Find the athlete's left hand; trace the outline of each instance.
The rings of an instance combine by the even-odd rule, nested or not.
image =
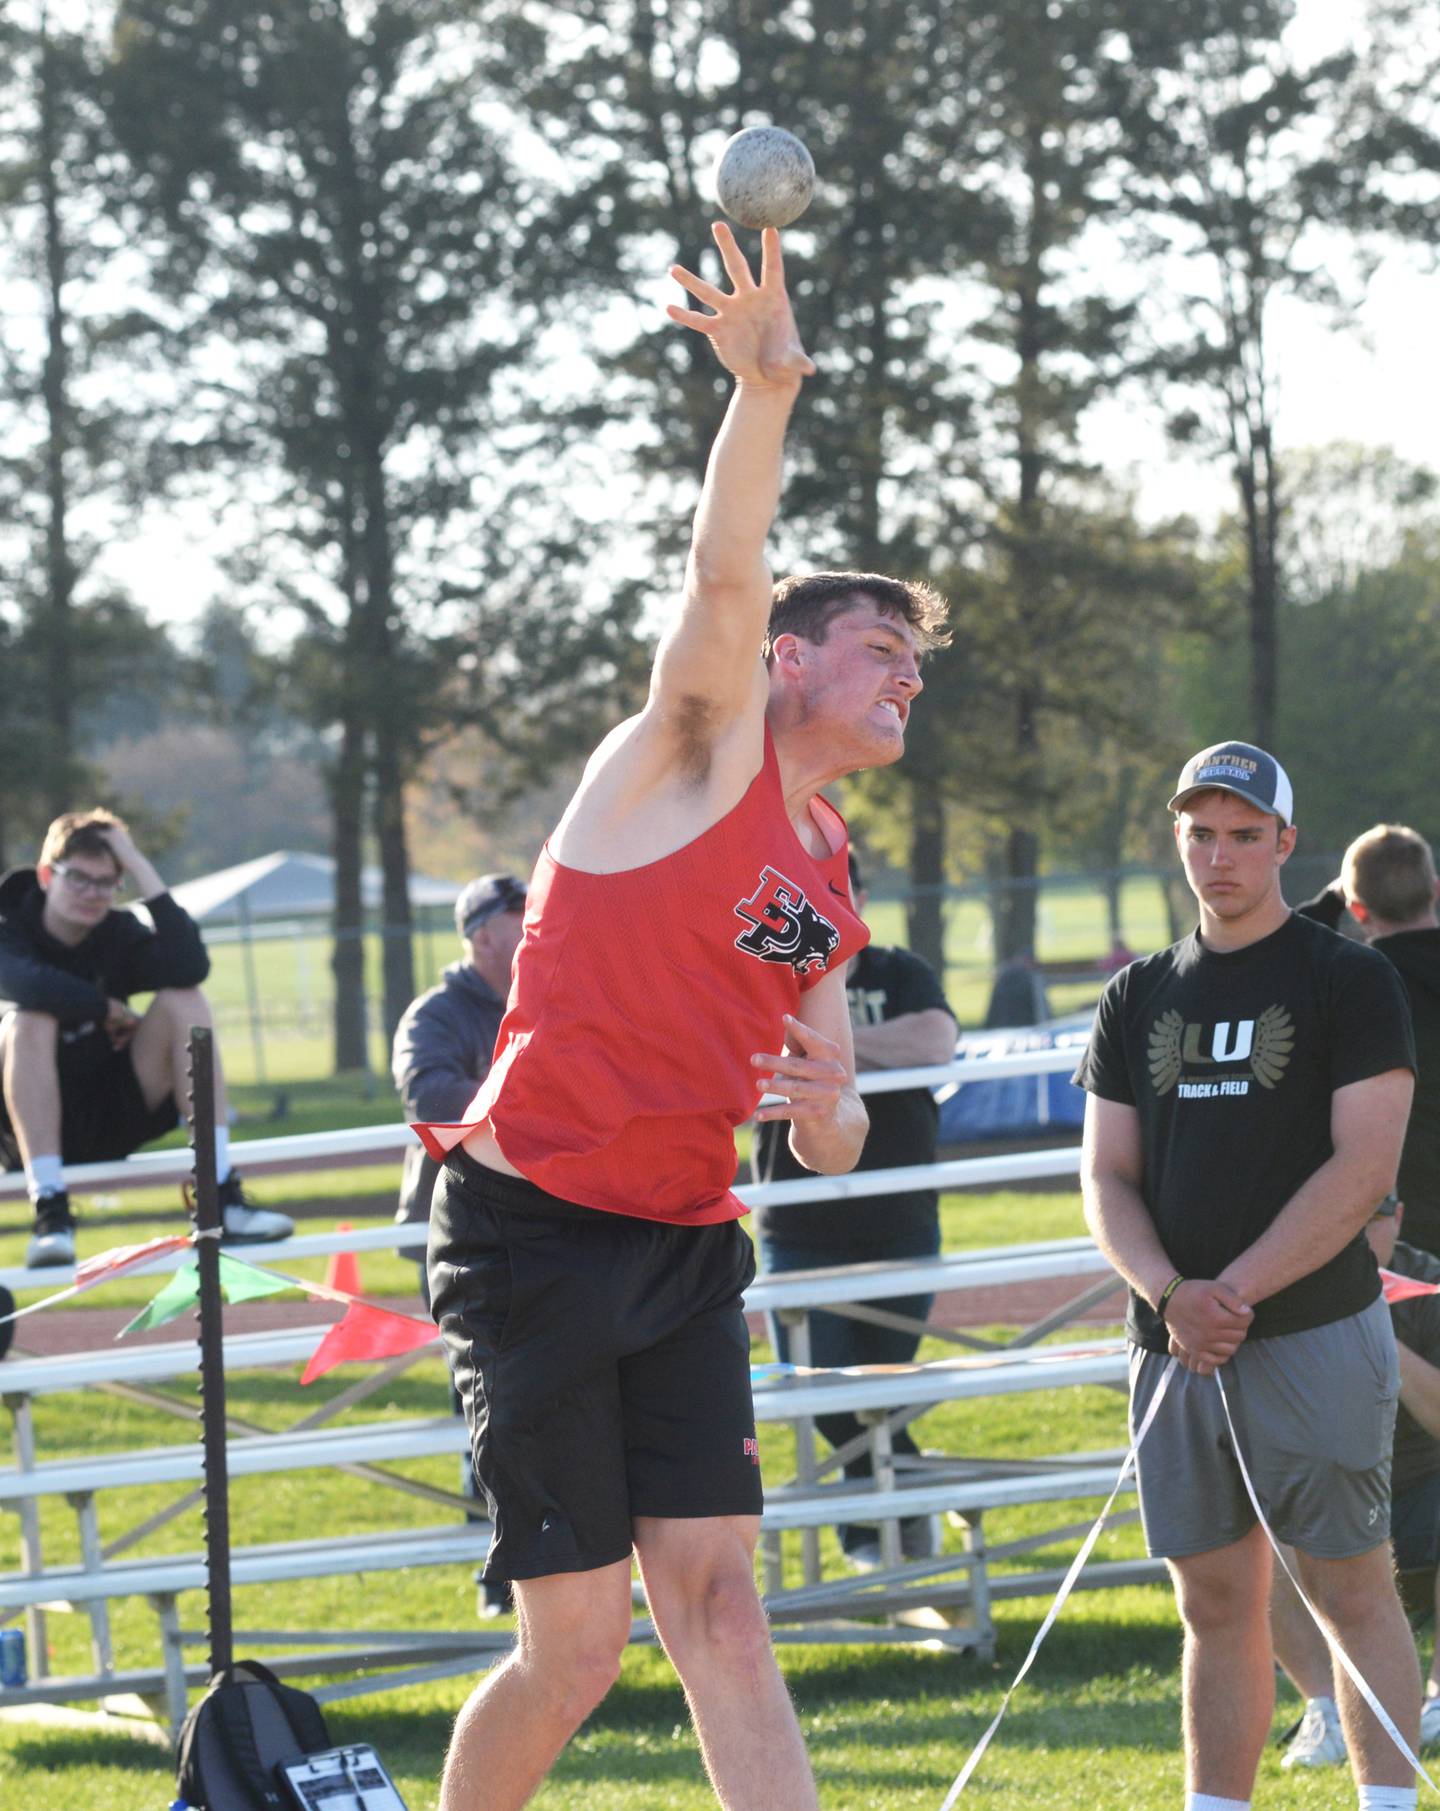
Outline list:
[[[785,1101],[760,1107],[754,1116],[758,1122],[789,1120],[798,1124],[833,1120],[845,1091],[853,1085],[837,1044],[792,1015],[785,1015],[786,1047],[784,1054],[756,1053],[751,1060],[757,1071],[757,1090],[783,1096]]]

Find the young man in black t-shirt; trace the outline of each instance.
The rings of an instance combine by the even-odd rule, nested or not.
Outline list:
[[[1407,1244],[1440,1256],[1440,913],[1437,909],[1437,878],[1433,852],[1426,840],[1410,827],[1380,823],[1356,838],[1345,851],[1340,876],[1312,900],[1296,909],[1335,929],[1348,908],[1366,942],[1383,954],[1399,974],[1410,1004],[1419,1071],[1396,1187],[1406,1206]]]
[[[1413,1086],[1414,1052],[1403,989],[1384,958],[1288,911],[1278,877],[1295,844],[1290,781],[1265,751],[1233,741],[1201,752],[1186,765],[1171,804],[1179,853],[1201,914],[1196,934],[1128,968],[1107,985],[1077,1081],[1089,1091],[1082,1178],[1087,1220],[1100,1246],[1130,1284],[1132,1425],[1139,1425],[1172,1355],[1181,1361],[1139,1456],[1139,1488],[1148,1549],[1169,1561],[1185,1630],[1183,1689],[1188,1811],[1237,1811],[1247,1805],[1274,1708],[1268,1610],[1271,1552],[1242,1482],[1214,1375],[1220,1368],[1242,1455],[1275,1535],[1296,1548],[1304,1585],[1412,1748],[1419,1733],[1419,1671],[1392,1579],[1389,1551],[1389,1462],[1398,1380],[1395,1347],[1363,1225],[1394,1181]],[[1413,1775],[1347,1680],[1339,1704],[1363,1806],[1398,1811],[1415,1804]]]
[[[873,1261],[934,1256],[940,1249],[938,1193],[932,1188],[848,1201],[812,1201],[765,1207],[758,1215],[763,1267],[769,1273]],[[869,945],[851,960],[845,977],[857,1070],[907,1068],[947,1062],[954,1056],[957,1028],[938,977],[924,960],[905,948]],[[930,1089],[915,1087],[867,1095],[869,1129],[856,1169],[886,1169],[935,1161],[939,1112]],[[819,1367],[910,1363],[919,1347],[919,1334],[823,1312],[810,1313],[810,1362]],[[785,1124],[773,1122],[758,1126],[751,1159],[757,1182],[803,1178],[810,1174],[790,1152]],[[860,1569],[880,1563],[879,1543],[873,1526],[843,1525],[837,1531],[847,1558]],[[935,1525],[931,1517],[914,1517],[901,1522],[902,1550],[907,1558],[929,1557],[936,1549]],[[836,1413],[817,1418],[816,1426],[832,1447],[839,1448],[864,1431],[856,1415]],[[921,1322],[929,1318],[932,1294],[888,1298],[868,1305]],[[849,871],[856,910],[863,915],[868,896],[852,850]],[[869,1479],[873,1467],[868,1449],[843,1467],[847,1479]],[[791,1358],[787,1328],[772,1315],[771,1336],[781,1362]],[[919,1456],[908,1428],[895,1431],[892,1447],[898,1455]]]

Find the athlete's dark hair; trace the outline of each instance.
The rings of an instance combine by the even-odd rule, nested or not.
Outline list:
[[[1391,923],[1403,923],[1421,917],[1434,908],[1436,901],[1436,871],[1430,846],[1420,834],[1405,826],[1379,824],[1355,840],[1345,852],[1341,873],[1347,892],[1380,918]]]
[[[950,632],[946,624],[948,604],[940,594],[923,581],[904,581],[866,572],[827,572],[784,578],[775,585],[763,652],[768,661],[776,638],[783,633],[793,633],[813,643],[823,643],[833,620],[868,599],[883,613],[903,619],[914,632],[920,653],[949,645]]]
[[[103,858],[112,862],[119,874],[120,865],[103,832],[111,828],[125,829],[124,821],[104,808],[95,808],[88,811],[67,813],[53,821],[47,829],[39,857],[40,865],[52,866],[76,853]]]

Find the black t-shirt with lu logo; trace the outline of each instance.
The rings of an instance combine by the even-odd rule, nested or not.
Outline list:
[[[1416,1063],[1408,1007],[1399,979],[1383,957],[1293,913],[1276,932],[1240,951],[1221,953],[1206,949],[1198,934],[1124,969],[1104,989],[1089,1047],[1073,1080],[1097,1096],[1137,1108],[1143,1151],[1142,1195],[1175,1270],[1190,1278],[1214,1279],[1261,1235],[1303,1183],[1331,1157],[1331,1096],[1338,1088]],[[1250,1339],[1305,1330],[1360,1311],[1379,1294],[1377,1266],[1362,1234],[1308,1275],[1256,1305]],[[1132,1292],[1126,1330],[1139,1345],[1164,1352],[1168,1333],[1151,1306]]]

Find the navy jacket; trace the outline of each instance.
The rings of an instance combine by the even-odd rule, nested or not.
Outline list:
[[[19,1009],[51,1014],[64,1026],[77,1029],[104,1021],[109,999],[127,1000],[135,994],[199,985],[208,977],[210,963],[197,925],[166,891],[144,902],[154,924],[153,930],[129,909],[111,909],[78,945],[67,945],[50,936],[42,922],[45,895],[33,867],[13,870],[0,879],[0,999]]]
[[[505,1004],[468,962],[461,960],[446,967],[439,983],[411,1003],[397,1028],[392,1053],[392,1074],[408,1121],[457,1122],[488,1073]],[[397,1222],[427,1221],[439,1166],[417,1146],[406,1152]]]

